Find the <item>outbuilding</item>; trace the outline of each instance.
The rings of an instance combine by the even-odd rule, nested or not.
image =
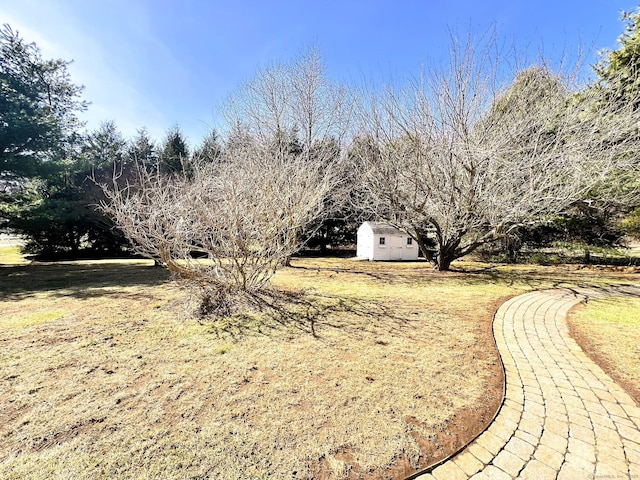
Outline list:
[[[409,261],[418,259],[418,246],[412,237],[406,233],[392,226],[382,222],[367,221],[360,226],[357,233],[357,257],[370,260],[389,261],[398,261],[402,260]]]

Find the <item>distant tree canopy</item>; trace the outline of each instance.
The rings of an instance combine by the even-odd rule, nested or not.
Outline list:
[[[94,169],[107,169],[112,168],[114,164],[120,164],[127,160],[126,151],[127,142],[119,131],[114,121],[108,121],[102,123],[98,129],[88,135],[84,143],[82,154],[89,170]]]
[[[80,124],[75,113],[86,109],[86,103],[79,98],[83,88],[71,82],[67,69],[69,62],[61,60],[44,60],[36,44],[26,42],[6,24],[0,28],[0,171],[9,171],[24,176],[34,176],[38,174],[38,167],[41,162],[59,155],[69,137],[74,134]]]
[[[623,11],[621,19],[624,23],[624,31],[618,39],[619,49],[605,52],[604,58],[595,67],[597,82],[592,88],[606,91],[610,101],[631,105],[634,109],[640,109],[640,7],[635,11]],[[612,221],[613,214],[608,216],[614,231],[618,230],[630,236],[640,238],[640,231],[638,218],[640,217],[640,208],[638,202],[634,205],[630,205],[636,210],[626,209],[614,213],[618,215],[624,214],[620,221]],[[640,168],[619,171],[618,183],[621,189],[632,190],[640,187]]]

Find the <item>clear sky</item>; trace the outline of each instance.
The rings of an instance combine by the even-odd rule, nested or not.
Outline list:
[[[132,136],[139,127],[146,126],[156,140],[162,138],[169,127],[178,124],[186,134],[191,144],[199,143],[210,127],[218,127],[217,108],[238,86],[250,78],[259,67],[274,61],[291,59],[313,44],[321,50],[330,78],[348,83],[365,77],[417,73],[423,63],[442,54],[446,50],[451,30],[463,34],[468,31],[482,33],[495,26],[499,35],[520,47],[558,58],[564,53],[575,56],[581,46],[588,63],[595,63],[599,49],[616,49],[616,40],[623,30],[620,15],[621,10],[636,10],[637,2],[615,0],[308,0],[0,0],[0,23],[8,23],[26,39],[37,43],[46,58],[60,58],[74,61],[70,69],[73,82],[86,86],[83,97],[92,103],[83,117],[89,130],[95,128],[104,120],[114,120],[125,136]]]

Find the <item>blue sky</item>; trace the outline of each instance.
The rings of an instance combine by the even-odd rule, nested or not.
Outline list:
[[[91,104],[83,116],[89,130],[95,128],[104,120],[114,120],[126,137],[133,135],[137,128],[144,126],[159,140],[170,126],[178,124],[186,134],[191,144],[198,144],[210,127],[220,127],[217,110],[227,96],[252,76],[259,67],[278,60],[290,60],[312,45],[320,48],[330,77],[337,81],[356,82],[365,77],[400,76],[418,72],[422,64],[444,54],[449,40],[449,31],[482,33],[495,26],[500,36],[531,52],[542,50],[547,56],[558,58],[564,54],[575,57],[581,45],[588,63],[595,63],[597,50],[616,48],[616,40],[623,30],[620,15],[621,10],[635,10],[637,3],[620,0],[485,0],[398,0],[394,1],[370,0],[272,0],[268,1],[216,0],[0,0],[0,23],[8,23],[27,40],[37,42],[45,57],[75,60],[70,70],[74,82],[85,86],[84,96]]]

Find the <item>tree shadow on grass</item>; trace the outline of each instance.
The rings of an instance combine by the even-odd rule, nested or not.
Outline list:
[[[241,313],[222,319],[212,319],[209,323],[209,331],[217,336],[235,339],[248,335],[287,335],[294,336],[301,333],[311,335],[322,340],[329,329],[338,329],[347,334],[356,336],[395,332],[409,337],[420,330],[419,318],[407,308],[400,310],[387,302],[336,295],[312,293],[294,294],[281,292],[263,301],[263,308],[258,308],[258,312]],[[595,269],[557,268],[546,268],[538,267],[509,269],[503,266],[484,265],[445,272],[421,269],[416,271],[365,267],[358,266],[354,268],[343,268],[316,266],[308,267],[296,267],[301,271],[329,274],[351,274],[370,278],[377,283],[395,285],[405,285],[409,288],[417,282],[423,286],[431,284],[442,287],[448,284],[459,286],[480,286],[491,285],[523,288],[533,290],[556,288],[596,288],[607,289],[614,281],[608,276],[601,276]],[[630,279],[621,277],[618,285],[628,283]]]
[[[298,265],[292,267],[308,274],[352,274],[368,278],[378,284],[405,285],[409,288],[415,285],[427,286],[431,285],[444,286],[451,284],[474,286],[490,284],[509,287],[522,286],[532,289],[551,288],[558,288],[570,286],[588,287],[610,283],[611,279],[602,278],[615,271],[602,266],[602,271],[595,266],[565,265],[553,267],[532,265],[528,266],[516,265],[480,264],[469,266],[454,266],[448,271],[440,271],[433,269],[427,262],[412,262],[412,268],[407,268],[406,261],[400,264],[403,268],[397,268],[398,264],[386,262],[354,262],[346,268],[337,266],[312,266]]]
[[[39,293],[49,293],[82,298],[105,294],[98,292],[91,292],[91,289],[98,289],[118,287],[150,286],[159,285],[166,282],[170,279],[169,273],[164,269],[145,265],[138,262],[118,262],[116,263],[56,263],[46,264],[34,263],[26,265],[0,267],[0,300],[20,299]]]
[[[209,332],[217,337],[237,341],[247,336],[294,337],[301,334],[312,336],[321,341],[326,341],[326,333],[330,330],[339,330],[344,334],[360,337],[378,334],[382,336],[397,333],[407,338],[418,332],[420,327],[419,320],[408,315],[399,314],[396,309],[381,301],[361,300],[333,295],[299,292],[287,292],[270,290],[255,297],[251,307],[228,317],[201,319],[201,323],[206,324]]]
[[[613,270],[599,270],[594,267],[587,267],[579,268],[566,266],[546,267],[532,266],[526,269],[518,268],[507,268],[500,266],[490,265],[477,268],[457,269],[453,272],[466,276],[469,284],[491,283],[510,287],[520,285],[533,289],[566,288],[595,288],[604,287],[612,283],[629,284],[629,278],[621,277],[619,281],[614,279],[617,272]]]

